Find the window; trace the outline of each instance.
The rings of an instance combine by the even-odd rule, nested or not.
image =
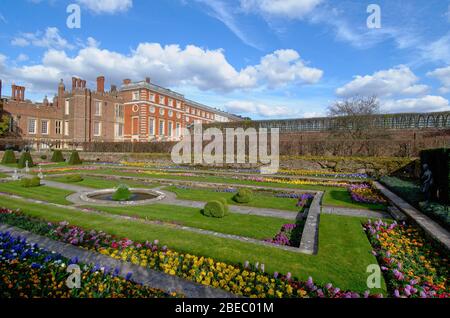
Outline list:
[[[203,117],[205,117],[205,112],[203,110],[201,113],[202,118]]]
[[[181,102],[180,101],[176,101],[176,108],[179,109],[181,108]]]
[[[192,109],[191,107],[191,114],[195,115],[195,109]]]
[[[165,121],[161,120],[159,122],[159,130],[158,132],[160,136],[164,135],[164,122]]]
[[[102,102],[98,101],[96,101],[95,104],[95,116],[101,116],[102,114]]]
[[[169,121],[168,124],[168,136],[171,137],[172,137],[173,127],[173,122]]]
[[[159,103],[163,105],[165,104],[165,97],[160,95],[159,98]]]
[[[181,113],[177,112],[176,116],[178,120],[179,119],[181,118]]]
[[[49,128],[48,130],[49,122],[48,120],[41,120],[41,134],[46,135],[50,134],[49,133]]]
[[[176,135],[178,138],[181,134],[181,125],[180,123],[176,123]]]
[[[186,122],[189,122],[190,120],[189,116],[186,116]]]
[[[162,117],[165,113],[165,110],[162,108],[160,108],[159,112]]]
[[[139,91],[134,91],[132,94],[132,100],[138,100],[140,99],[140,95]]]
[[[190,108],[188,107],[186,107],[185,110],[188,114],[190,112]]]
[[[28,124],[28,133],[31,134],[36,134],[36,119],[29,119]]]
[[[101,122],[94,122],[94,136],[100,136],[101,134]]]
[[[169,117],[173,117],[173,111],[171,110],[170,109],[168,113]]]
[[[154,118],[149,118],[149,135],[155,135],[155,122]]]
[[[115,104],[115,115],[116,119],[123,119],[124,117],[124,110],[123,105],[119,104]]]
[[[150,106],[149,108],[149,112],[151,113],[155,113],[155,107],[154,106]]]
[[[151,102],[155,102],[156,99],[155,94],[150,93],[149,98],[149,99]]]
[[[173,99],[169,98],[168,101],[168,105],[172,107],[173,107]]]
[[[56,120],[55,123],[55,132],[58,136],[59,135],[61,134],[62,124],[61,126],[62,122],[60,120]]]
[[[70,103],[68,99],[66,99],[65,102],[65,113],[63,114],[68,115],[70,114]]]
[[[65,121],[64,124],[64,134],[67,136],[69,136],[69,121]]]
[[[123,124],[121,123],[116,123],[115,126],[115,136],[118,137],[123,137]]]

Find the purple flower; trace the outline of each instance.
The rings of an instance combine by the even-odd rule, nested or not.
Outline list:
[[[133,272],[129,272],[129,274],[128,272],[125,278],[127,281],[131,279],[132,273]]]

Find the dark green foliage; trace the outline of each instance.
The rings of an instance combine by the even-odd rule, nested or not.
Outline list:
[[[244,188],[245,189],[239,189],[237,193],[233,196],[233,200],[238,203],[249,203],[252,199],[252,191]]]
[[[204,215],[209,217],[222,218],[225,216],[225,212],[223,204],[219,201],[211,201],[207,203],[206,202],[205,208],[204,206],[203,213]]]
[[[76,150],[72,152],[70,158],[68,162],[69,165],[77,165],[82,164],[82,160],[80,159],[78,151],[76,151]]]
[[[26,151],[23,151],[21,155],[18,162],[18,168],[25,168],[26,166],[26,161],[28,161],[28,166],[30,167],[34,166],[33,160],[31,156],[30,152]]]
[[[379,180],[384,184],[391,190],[395,193],[400,196],[414,206],[418,206],[419,202],[424,200],[423,194],[420,189],[420,185],[411,181],[404,180],[394,177],[383,176]]]
[[[450,202],[450,148],[439,148],[426,150],[421,151],[420,156],[421,160],[421,164],[427,164],[432,172],[434,183],[431,189],[431,200],[434,201],[445,204],[449,204]]]
[[[37,187],[41,185],[40,182],[40,178],[38,177],[35,177],[31,178],[25,178],[21,180],[21,186],[24,187],[28,188],[33,187]]]
[[[82,176],[77,174],[72,174],[70,175],[66,175],[64,178],[66,182],[80,182],[84,180]]]
[[[54,162],[64,162],[64,158],[61,150],[54,150],[52,156],[51,161]]]
[[[127,201],[131,199],[132,195],[131,191],[130,191],[128,186],[126,185],[121,184],[121,186],[120,184],[114,193],[113,192],[112,199],[115,201]]]
[[[17,160],[16,158],[13,150],[10,149],[5,151],[1,162],[3,164],[13,164],[17,162]]]
[[[39,157],[43,160],[46,160],[47,159],[47,155],[42,155]]]

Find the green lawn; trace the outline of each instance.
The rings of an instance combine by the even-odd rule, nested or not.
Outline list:
[[[264,263],[268,272],[278,271],[284,273],[290,272],[295,276],[305,281],[311,275],[316,283],[323,284],[330,282],[342,289],[348,289],[360,292],[367,290],[366,282],[367,278],[366,268],[370,264],[378,264],[375,258],[371,253],[371,247],[361,225],[363,219],[359,218],[328,215],[321,215],[319,235],[319,254],[314,256],[286,251],[273,247],[259,246],[254,244],[219,238],[212,236],[188,232],[161,225],[144,224],[135,220],[121,220],[108,216],[89,214],[57,207],[43,206],[9,198],[2,198],[1,206],[15,209],[20,207],[25,214],[43,218],[54,222],[67,221],[73,224],[89,229],[101,230],[108,233],[140,241],[159,239],[161,243],[177,251],[212,257],[217,260],[232,263],[242,263],[246,261]],[[382,290],[385,294],[385,284],[383,280]],[[372,290],[373,293],[381,290]]]
[[[261,208],[269,208],[287,210],[298,212],[299,208],[296,205],[298,201],[297,199],[285,198],[278,198],[269,194],[265,195],[259,193],[255,191],[253,195],[253,200],[245,204],[240,204],[232,200],[234,193],[218,192],[206,189],[184,189],[174,186],[170,186],[163,189],[176,193],[178,198],[181,199],[199,201],[207,201],[216,200],[219,198],[225,198],[229,204],[238,205],[249,206]]]
[[[87,187],[98,189],[114,188],[121,184],[125,184],[131,187],[146,188],[153,188],[160,185],[156,183],[152,184],[145,184],[128,180],[119,180],[100,178],[97,177],[83,176],[83,181],[77,182],[69,182],[63,177],[51,177],[47,179],[49,180],[64,183]]]
[[[73,192],[57,188],[50,187],[43,185],[36,187],[26,188],[21,186],[19,181],[12,181],[10,182],[6,182],[0,183],[0,192],[3,192],[18,195],[27,198],[35,199],[48,202],[65,205],[71,205],[72,203],[66,200],[65,197],[73,193]],[[2,202],[4,199],[2,196]]]
[[[260,239],[272,238],[280,229],[283,224],[289,223],[289,221],[278,218],[247,215],[231,213],[223,218],[217,218],[207,217],[201,214],[201,209],[161,204],[153,204],[155,205],[124,207],[106,207],[94,206],[95,209],[114,214],[135,216],[152,220],[158,220],[166,222],[170,222],[181,225],[230,234]]]
[[[4,173],[0,172],[0,178],[4,178],[8,177],[8,175]]]

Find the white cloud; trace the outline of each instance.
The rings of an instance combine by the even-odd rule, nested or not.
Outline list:
[[[38,31],[34,33],[23,33],[13,39],[11,42],[12,45],[17,46],[23,47],[32,45],[33,46],[41,47],[45,48],[66,49],[71,49],[75,46],[72,45],[65,39],[60,35],[58,28],[54,27],[48,27],[44,32]]]
[[[21,55],[20,53],[16,59],[16,61],[21,62],[27,61],[30,58],[25,54],[21,53]]]
[[[172,87],[192,86],[205,91],[227,92],[293,84],[316,83],[320,78],[323,71],[305,66],[298,53],[292,50],[280,50],[261,58],[260,64],[248,66],[240,70],[235,69],[227,60],[222,49],[208,50],[192,45],[181,48],[177,45],[168,45],[163,47],[157,43],[142,43],[128,55],[100,48],[94,45],[99,43],[93,40],[87,42],[93,44],[79,50],[75,56],[68,56],[64,50],[51,49],[46,52],[40,64],[6,69],[0,75],[22,80],[35,87],[52,90],[61,77],[67,79],[75,75],[92,81],[101,73],[114,83],[120,83],[123,78],[142,79],[149,76],[160,85]]]
[[[276,17],[295,19],[300,19],[315,9],[323,0],[241,0],[241,7],[245,12],[258,13],[264,15]]]
[[[225,107],[228,112],[239,114],[249,114],[253,116],[268,117],[291,117],[295,115],[291,109],[287,107],[281,106],[273,106],[257,102],[251,101],[243,101],[235,100],[226,103]]]
[[[381,101],[381,109],[383,112],[392,113],[417,112],[427,112],[448,111],[450,107],[449,101],[441,96],[428,95],[418,98],[412,98],[393,100],[387,100]]]
[[[77,0],[77,2],[96,14],[113,14],[127,11],[131,8],[133,4],[132,0]]]
[[[434,41],[421,46],[422,53],[422,57],[424,60],[428,60],[449,63],[450,65],[450,33],[445,35]]]
[[[418,78],[407,66],[399,65],[399,66],[386,70],[378,71],[371,75],[357,76],[352,81],[337,89],[336,94],[343,97],[357,95],[362,95],[366,96],[375,95],[379,97],[386,97],[394,95],[401,95],[410,94],[414,95],[423,94],[428,91],[429,87],[426,85],[416,84],[419,80]]]
[[[443,93],[449,93],[450,91],[450,66],[446,66],[448,67],[438,68],[433,71],[427,73],[427,76],[433,77],[438,79],[442,84],[442,86],[439,90]]]

